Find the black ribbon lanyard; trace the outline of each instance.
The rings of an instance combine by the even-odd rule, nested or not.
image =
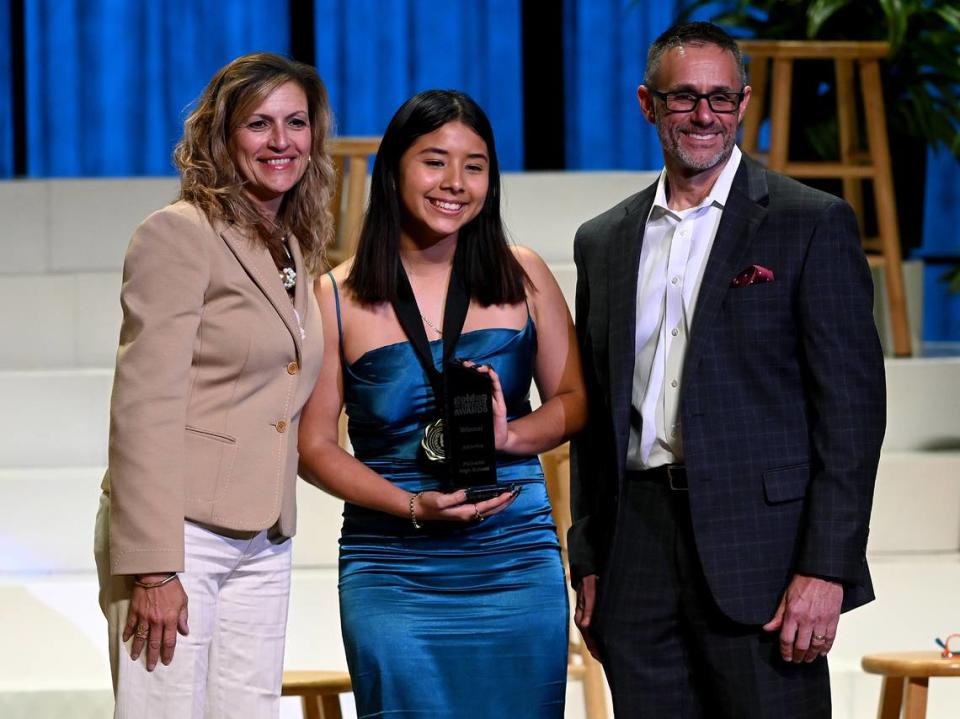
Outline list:
[[[398,276],[397,300],[392,303],[401,326],[409,340],[433,388],[436,406],[437,416],[442,418],[444,405],[444,380],[442,369],[452,357],[462,331],[470,300],[463,278],[462,268],[463,262],[460,253],[456,252],[445,301],[442,334],[443,350],[442,355],[441,370],[437,370],[424,328],[422,318],[410,283],[402,263],[399,267]]]

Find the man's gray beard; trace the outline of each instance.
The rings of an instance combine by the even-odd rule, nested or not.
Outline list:
[[[666,154],[678,162],[686,169],[700,171],[711,169],[724,162],[730,157],[735,141],[735,135],[723,134],[724,140],[722,146],[715,155],[705,160],[699,160],[689,155],[680,146],[679,139],[670,136],[661,117],[657,117],[656,124],[657,132],[663,148]],[[681,127],[675,127],[674,130],[679,137]],[[720,132],[725,132],[722,128]]]

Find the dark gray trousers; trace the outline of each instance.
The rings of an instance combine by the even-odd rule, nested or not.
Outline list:
[[[790,664],[780,658],[778,633],[765,633],[761,627],[736,624],[721,613],[712,600],[695,548],[686,491],[673,491],[663,482],[628,480],[615,539],[605,576],[601,577],[594,630],[613,695],[615,714],[620,719],[830,719],[831,707],[827,660],[823,657],[809,664]]]

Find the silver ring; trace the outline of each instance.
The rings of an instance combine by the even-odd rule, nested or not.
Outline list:
[[[826,640],[826,635],[819,635],[814,633],[811,638],[816,641],[822,642]]]
[[[476,504],[474,506],[475,512],[474,519],[477,521],[483,521],[484,517],[484,516],[479,510]]]

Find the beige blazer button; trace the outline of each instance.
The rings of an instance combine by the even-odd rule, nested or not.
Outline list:
[[[283,433],[287,430],[288,424],[285,420],[279,420],[275,426],[278,433]]]
[[[287,365],[287,370],[288,374],[293,375],[297,374],[299,370],[299,366],[297,362],[293,361]]]

